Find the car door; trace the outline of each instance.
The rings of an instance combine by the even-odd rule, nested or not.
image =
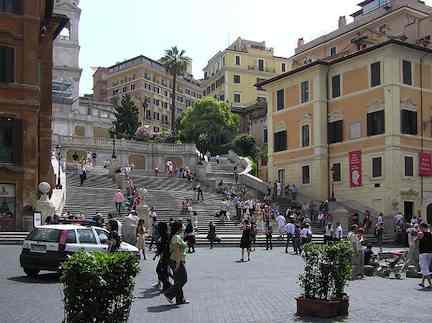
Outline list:
[[[91,251],[95,251],[99,250],[100,247],[96,238],[95,234],[91,228],[80,228],[78,229],[77,230],[77,235],[78,239],[79,247],[80,250]]]
[[[65,232],[65,238],[64,236],[65,241],[64,242],[66,246],[65,247],[65,251],[68,253],[72,253],[76,252],[80,250],[80,244],[78,243],[76,230],[75,229],[71,229],[66,231]]]
[[[108,249],[108,243],[107,243],[109,239],[108,238],[109,232],[103,229],[98,228],[94,228],[98,241],[98,248],[101,250],[107,251]]]

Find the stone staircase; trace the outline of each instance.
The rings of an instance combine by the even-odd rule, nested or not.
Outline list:
[[[214,192],[204,190],[204,201],[196,201],[196,194],[193,190],[193,184],[186,179],[174,177],[157,176],[133,170],[130,175],[137,187],[148,190],[144,195],[144,200],[146,204],[155,208],[159,220],[168,222],[170,218],[186,220],[190,216],[195,223],[194,216],[181,214],[182,201],[187,198],[193,200],[193,209],[198,215],[198,222],[197,245],[208,245],[207,238],[208,224],[211,220],[216,226],[217,235],[222,239],[222,246],[238,246],[240,241],[241,233],[239,221],[233,219],[229,221],[215,218],[215,214],[221,209],[223,196]],[[75,216],[81,212],[87,216],[93,216],[99,211],[106,219],[109,213],[115,212],[113,197],[118,187],[103,170],[89,170],[86,181],[81,187],[79,177],[76,173],[71,172],[67,173],[67,191],[64,212],[69,211]],[[215,161],[210,163],[210,176],[228,178],[233,182],[233,164],[221,158],[222,162],[218,166]],[[8,235],[4,234],[0,235],[0,240],[15,243],[22,241],[27,233],[11,233]],[[256,245],[261,246],[265,244],[265,236],[259,232]],[[279,240],[278,234],[274,234],[273,245],[284,245],[285,241]],[[315,235],[313,241],[322,242],[322,235]],[[127,210],[123,208],[119,221],[127,215]],[[235,209],[230,210],[232,218],[235,214]]]

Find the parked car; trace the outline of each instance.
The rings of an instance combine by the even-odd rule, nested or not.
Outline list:
[[[67,259],[68,255],[81,250],[90,251],[107,251],[108,247],[107,243],[109,232],[103,228],[95,227],[89,227],[72,224],[60,224],[56,225],[47,225],[36,227],[27,237],[23,243],[22,251],[20,257],[20,264],[26,274],[30,277],[34,277],[38,275],[41,270],[52,271],[59,271],[63,262]],[[139,255],[139,251],[136,247],[122,241],[119,252],[132,252]]]

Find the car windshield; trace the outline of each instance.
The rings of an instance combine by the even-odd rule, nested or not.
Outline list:
[[[45,228],[35,228],[30,235],[29,234],[28,240],[34,241],[45,242],[59,242],[60,230]]]

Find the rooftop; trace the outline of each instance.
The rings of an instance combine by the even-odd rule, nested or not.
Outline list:
[[[432,49],[393,39],[381,43],[353,53],[330,61],[326,60],[317,60],[310,63],[276,76],[272,78],[265,80],[256,84],[257,87],[261,87],[269,84],[276,81],[295,74],[305,70],[312,67],[319,65],[330,65],[338,63],[349,59],[358,56],[362,55],[391,44],[398,45],[404,47],[421,51],[426,52],[432,54]]]
[[[334,31],[317,38],[296,48],[294,57],[322,44],[327,42],[346,33],[351,32],[375,20],[383,17],[395,12],[400,9],[405,8],[413,9],[420,13],[427,15],[432,13],[432,7],[428,6],[423,2],[419,0],[367,0],[358,4],[363,8],[353,14],[354,21],[346,25],[344,25]]]

